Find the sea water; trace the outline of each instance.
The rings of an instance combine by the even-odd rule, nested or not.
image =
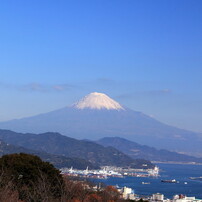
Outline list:
[[[182,194],[188,196],[194,196],[198,199],[202,199],[202,181],[192,180],[191,181],[190,177],[198,177],[202,176],[202,165],[196,165],[162,164],[158,164],[158,165],[160,169],[160,176],[158,177],[153,178],[149,177],[145,178],[146,177],[135,177],[113,178],[109,178],[101,181],[107,185],[117,185],[120,187],[126,186],[131,188],[134,189],[135,193],[141,196],[149,196],[153,194],[154,193],[160,193],[164,194],[165,197],[172,199],[174,195],[178,194]],[[164,183],[160,181],[162,180],[171,180],[175,178],[178,183]],[[147,183],[148,184],[143,184],[143,183]]]

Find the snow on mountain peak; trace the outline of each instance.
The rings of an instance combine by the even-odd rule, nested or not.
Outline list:
[[[120,104],[109,97],[106,94],[95,92],[89,94],[73,105],[73,107],[77,108],[78,109],[83,109],[87,108],[92,109],[99,109],[116,110],[124,110],[124,109]]]

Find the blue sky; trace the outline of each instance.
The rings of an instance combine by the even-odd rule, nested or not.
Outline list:
[[[202,132],[202,36],[202,0],[90,0],[42,0],[17,0],[2,0],[0,4],[0,89],[1,96],[0,103],[0,121],[24,117],[60,108],[71,104],[87,94],[95,91],[105,93],[124,105],[152,116],[159,120],[172,125],[191,130]]]

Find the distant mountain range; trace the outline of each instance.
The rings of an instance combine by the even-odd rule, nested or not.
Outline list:
[[[115,166],[125,167],[142,168],[150,168],[154,166],[150,161],[141,159],[136,160],[130,157],[116,149],[112,147],[105,147],[93,142],[78,140],[64,136],[58,133],[50,133],[52,132],[41,134],[28,134],[16,133],[11,131],[5,130],[0,130],[0,139],[8,143],[13,145],[18,146],[17,151],[18,152],[22,150],[22,152],[27,151],[27,150],[20,148],[19,151],[19,146],[27,149],[36,151],[40,152],[38,156],[44,156],[44,153],[48,154],[71,158],[72,160],[76,160],[75,158],[83,164],[87,161],[95,167],[108,165]],[[65,157],[64,161],[68,161]],[[80,159],[84,159],[83,161]],[[27,152],[30,153],[30,151]]]
[[[202,163],[202,158],[199,158],[195,157],[168,151],[169,150],[162,150],[164,149],[159,150],[145,145],[141,145],[135,142],[127,140],[127,139],[116,137],[105,137],[95,142],[105,146],[111,146],[121,151],[134,159],[141,158],[153,161],[168,162],[176,162],[181,163],[179,162],[186,163],[191,162]]]
[[[112,137],[116,136],[124,138],[143,144],[158,148],[159,149],[167,149],[171,151],[182,152],[195,155],[202,154],[202,134],[197,133],[181,129],[164,124],[140,112],[137,112],[122,106],[117,102],[110,98],[106,95],[101,93],[91,93],[76,103],[71,106],[50,112],[31,117],[3,122],[0,123],[0,128],[27,133],[44,133],[48,131],[60,133],[67,136],[79,139],[87,139],[96,140],[105,137]]]
[[[22,153],[26,153],[36,155],[40,157],[43,161],[46,161],[52,163],[55,167],[60,168],[65,167],[69,167],[73,166],[74,168],[81,169],[85,169],[88,165],[89,169],[95,169],[100,167],[93,165],[88,161],[80,158],[72,158],[59,155],[56,155],[40,151],[33,150],[29,149],[19,146],[12,145],[5,142],[1,140],[0,143],[0,156],[7,155],[5,154]]]

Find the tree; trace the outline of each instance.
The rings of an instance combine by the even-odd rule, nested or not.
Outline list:
[[[104,190],[100,191],[99,196],[101,196],[102,200],[105,201],[109,202],[120,201],[120,194],[117,189],[112,186],[107,186]]]
[[[58,170],[51,164],[47,162],[43,162],[39,157],[33,155],[21,153],[19,154],[15,154],[5,155],[0,158],[0,174],[1,178],[0,183],[0,188],[5,187],[9,183],[13,184],[12,190],[17,191],[19,195],[19,199],[29,201],[50,201],[53,199],[60,198],[63,190],[64,182],[59,170]]]
[[[87,202],[102,202],[103,201],[101,197],[102,196],[100,196],[95,193],[91,193],[93,194],[89,194],[84,201]]]

